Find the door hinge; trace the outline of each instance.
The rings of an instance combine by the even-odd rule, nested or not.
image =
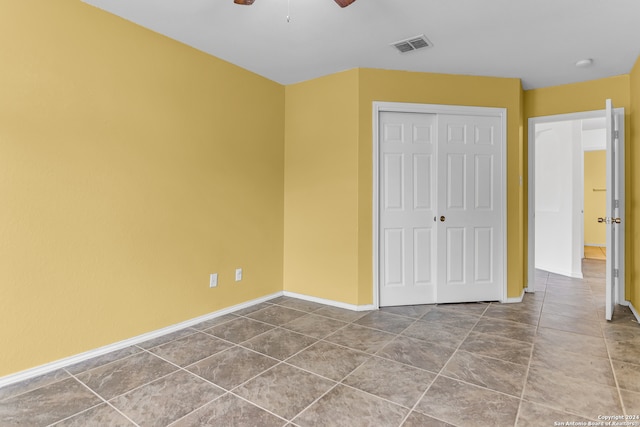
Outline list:
[[[614,208],[618,208],[620,207],[619,204],[619,200],[617,199],[615,200],[614,201]]]
[[[619,276],[619,269],[614,269],[613,274],[615,278],[618,278]]]
[[[618,140],[619,138],[619,130],[615,130],[614,133],[614,139]]]

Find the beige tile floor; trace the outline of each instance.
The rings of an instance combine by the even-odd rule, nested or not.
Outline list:
[[[603,262],[586,260],[584,266],[585,279],[577,280],[538,271],[535,294],[527,294],[521,304],[486,303],[385,308],[375,312],[353,312],[290,298],[282,297],[157,339],[50,373],[44,376],[0,389],[0,426],[379,426],[553,426],[555,422],[596,420],[601,415],[640,415],[640,328],[628,308],[617,306],[613,322],[604,321]]]

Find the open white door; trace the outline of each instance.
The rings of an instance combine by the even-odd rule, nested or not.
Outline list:
[[[606,267],[605,316],[609,321],[612,317],[615,304],[627,305],[625,290],[625,171],[624,153],[625,117],[624,108],[613,109],[612,102],[608,100],[605,109],[599,110],[531,118],[529,120],[529,235],[529,258],[528,286],[530,290],[534,287],[536,262],[534,257],[536,244],[535,238],[536,234],[535,227],[536,222],[535,213],[537,209],[535,201],[535,175],[539,165],[535,165],[536,151],[536,129],[540,124],[600,118],[604,116],[606,120],[605,139],[607,155],[606,162],[606,213],[604,218],[598,218],[599,222],[605,223],[607,236],[606,241],[607,254]]]
[[[621,149],[618,125],[611,100],[607,98],[606,103],[606,212],[606,218],[599,218],[599,221],[604,222],[606,227],[606,246],[607,250],[606,263],[606,297],[605,318],[611,321],[616,300],[616,290],[620,285],[620,256],[623,252],[621,246],[623,242],[619,225],[621,221],[620,208],[620,189],[622,182],[620,178],[622,156],[620,150]]]

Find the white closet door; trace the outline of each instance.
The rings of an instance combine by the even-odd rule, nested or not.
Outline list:
[[[503,276],[502,267],[503,249],[502,223],[504,219],[502,201],[502,129],[500,117],[455,115],[438,115],[438,164],[437,187],[438,196],[437,225],[437,303],[502,300]]]
[[[379,121],[380,155],[380,214],[379,245],[380,275],[380,306],[423,304],[435,302],[435,224],[434,220],[435,192],[435,166],[434,149],[436,133],[435,128],[435,116],[430,114],[382,112]]]

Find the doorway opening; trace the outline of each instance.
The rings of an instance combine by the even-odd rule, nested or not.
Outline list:
[[[595,119],[582,121],[583,149],[583,229],[584,259],[606,261],[606,224],[598,222],[598,218],[606,217],[606,125],[603,120]]]
[[[614,210],[624,217],[624,108],[612,110],[611,116],[607,119],[607,110],[601,110],[533,118],[529,119],[529,201],[528,292],[535,292],[535,277],[537,268],[567,277],[582,278],[583,259],[596,257],[591,251],[598,251],[597,256],[607,264],[607,286],[611,291],[611,297],[607,296],[607,302],[626,305],[624,282],[624,222],[612,215],[608,217],[609,210]],[[614,124],[618,126],[618,133],[613,130]],[[611,259],[605,257],[611,252]]]

